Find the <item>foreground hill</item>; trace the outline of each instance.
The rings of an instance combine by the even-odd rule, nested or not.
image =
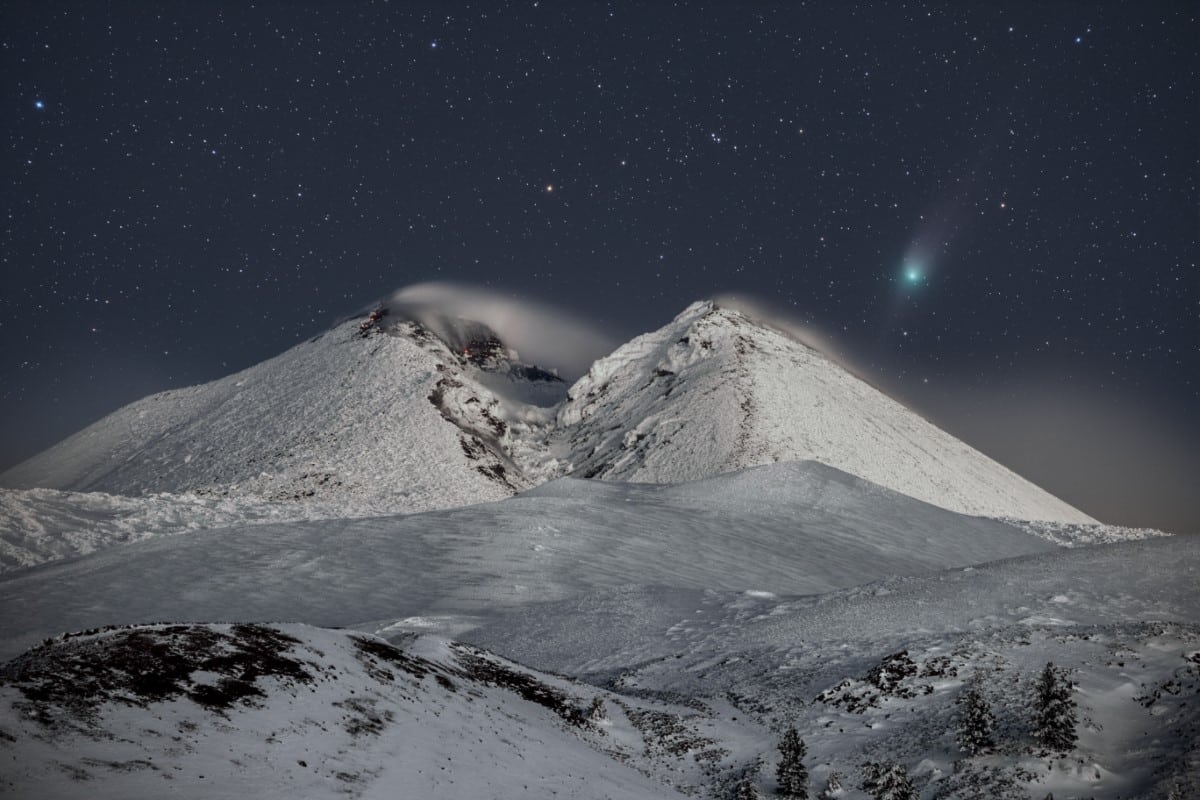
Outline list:
[[[367,797],[602,797],[631,800],[680,796],[644,773],[654,760],[643,754],[658,744],[652,729],[634,723],[644,714],[669,713],[664,704],[600,705],[612,695],[563,679],[537,674],[470,647],[427,638],[398,649],[375,637],[298,626],[237,625],[142,625],[94,632],[46,643],[0,669],[0,794],[29,798],[228,797],[284,798]]]
[[[395,646],[368,635],[296,625],[164,624],[93,631],[45,642],[0,667],[0,792],[16,797],[244,796],[281,797],[424,797],[729,798],[739,789],[773,794],[781,733],[793,725],[806,742],[810,792],[838,785],[832,796],[860,799],[871,763],[903,766],[922,798],[1088,797],[1103,800],[1190,797],[1200,786],[1200,603],[1193,586],[1200,569],[1200,540],[1178,537],[1035,554],[978,567],[890,580],[810,597],[648,586],[601,589],[565,600],[512,607],[470,635],[571,671],[579,681],[520,666],[478,648],[405,632],[403,624],[374,624]],[[1061,753],[1039,745],[1034,731],[1035,678],[1050,660],[1074,685],[1078,741]],[[996,719],[992,745],[980,754],[965,753],[955,737],[964,690],[978,684]]]
[[[729,308],[702,301],[658,331],[639,337],[597,362],[570,390],[553,375],[519,362],[492,330],[471,321],[436,317],[426,323],[376,313],[350,321],[265,363],[210,384],[162,393],[127,406],[0,477],[3,486],[133,495],[167,492],[259,502],[288,502],[316,511],[295,513],[293,518],[421,511],[499,499],[561,475],[656,483],[692,480],[781,461],[816,460],[920,500],[966,514],[1085,524],[1095,521],[946,433],[791,336]]]
[[[694,589],[750,590],[805,595],[898,575],[911,575],[1058,548],[1054,544],[1004,522],[957,514],[885,489],[818,463],[777,464],[674,487],[562,479],[501,502],[416,515],[227,527],[148,539],[0,576],[0,654],[11,654],[48,634],[103,625],[161,620],[300,620],[321,625],[346,626],[377,619],[419,618],[419,626],[453,635],[480,624],[488,615],[531,602],[575,597],[594,589],[632,584]]]

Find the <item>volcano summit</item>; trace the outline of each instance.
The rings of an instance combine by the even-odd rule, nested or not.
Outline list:
[[[484,323],[425,313],[413,320],[382,306],[363,318],[352,319],[272,360],[209,384],[161,393],[129,405],[0,476],[2,485],[133,495],[160,492],[256,497],[285,501],[355,500],[374,510],[410,512],[495,500],[563,475],[658,483],[694,480],[757,465],[813,459],[949,510],[970,514],[1089,524],[1092,519],[951,436],[796,339],[741,312],[706,301],[695,303],[658,331],[638,337],[597,362],[570,388],[550,372],[526,364]]]

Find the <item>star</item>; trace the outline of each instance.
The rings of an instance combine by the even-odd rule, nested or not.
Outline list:
[[[44,110],[45,106],[44,101],[40,99],[36,99],[33,104],[36,110]]]

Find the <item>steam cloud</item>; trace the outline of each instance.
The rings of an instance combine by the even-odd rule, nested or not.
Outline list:
[[[417,321],[441,334],[449,333],[444,327],[454,325],[457,320],[469,320],[483,323],[493,329],[507,346],[517,351],[523,361],[556,371],[566,380],[573,380],[584,374],[596,359],[611,352],[617,344],[598,329],[585,321],[531,300],[517,298],[483,288],[443,282],[426,282],[405,287],[388,298],[384,303],[393,314]]]
[[[906,398],[908,406],[1059,496],[1109,523],[1154,526],[1178,532],[1194,529],[1197,501],[1192,483],[1200,467],[1193,441],[1181,442],[1166,433],[1174,428],[1192,433],[1196,429],[1171,410],[1146,407],[1146,400],[1112,396],[1101,398],[1064,386],[1050,375],[1031,377],[1023,385],[1002,384],[983,394],[942,387],[941,393],[921,392],[919,397],[891,386],[879,370],[856,367],[846,350],[811,324],[798,321],[788,310],[746,295],[726,294],[713,298],[718,306],[737,310],[804,343],[895,398]],[[514,298],[492,290],[446,283],[424,283],[406,287],[385,302],[395,315],[416,320],[436,330],[459,319],[486,323],[527,362],[559,371],[566,380],[574,380],[618,344],[584,321],[536,302]]]

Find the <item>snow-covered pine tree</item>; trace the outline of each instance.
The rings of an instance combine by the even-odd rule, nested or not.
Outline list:
[[[978,680],[972,680],[957,701],[961,708],[956,733],[957,742],[962,751],[972,756],[988,751],[995,746],[993,735],[995,717],[982,693]]]
[[[737,785],[736,800],[763,800],[763,796],[755,783],[751,774],[745,774]]]
[[[825,789],[819,794],[820,800],[837,800],[845,795],[845,791],[841,783],[841,775],[836,771],[830,771]]]
[[[1035,733],[1038,743],[1047,748],[1059,752],[1066,752],[1073,749],[1077,740],[1076,726],[1077,722],[1075,702],[1073,695],[1074,686],[1066,669],[1057,669],[1052,662],[1048,662],[1039,677],[1036,687],[1035,710]]]
[[[803,762],[806,752],[806,746],[799,736],[795,727],[789,727],[778,747],[781,758],[776,774],[780,795],[791,800],[807,800],[808,796],[807,784],[808,774]]]
[[[918,800],[918,796],[909,779],[905,767],[897,763],[879,763],[869,762],[863,766],[864,779],[861,788],[870,794],[874,800]]]

